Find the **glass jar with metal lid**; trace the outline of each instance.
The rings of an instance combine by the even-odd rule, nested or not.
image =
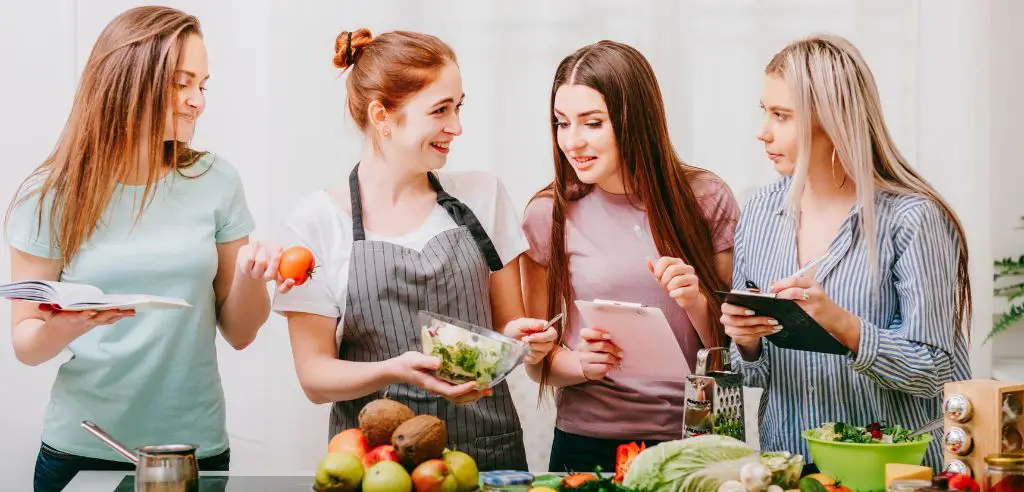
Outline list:
[[[987,477],[987,490],[991,492],[1024,492],[1024,454],[993,454],[985,458]]]

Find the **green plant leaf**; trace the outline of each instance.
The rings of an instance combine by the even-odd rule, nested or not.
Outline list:
[[[1008,312],[1002,314],[1002,315],[994,324],[992,329],[983,343],[983,345],[995,336],[1009,328],[1011,326],[1024,319],[1024,303],[1013,305]]]
[[[1023,255],[1015,259],[1007,257],[994,262],[995,272],[993,277],[997,279],[1001,277],[1024,275],[1024,255]]]
[[[1024,296],[1024,283],[1018,283],[996,288],[995,288],[993,293],[997,296],[1006,297],[1008,301],[1012,301],[1020,297]]]

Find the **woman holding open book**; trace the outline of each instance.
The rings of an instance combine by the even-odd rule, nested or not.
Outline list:
[[[754,286],[785,299],[792,299],[848,350],[846,354],[836,355],[781,348],[762,338],[787,327],[738,306],[723,304],[723,322],[734,343],[733,358],[743,370],[745,385],[765,388],[765,407],[761,409],[761,449],[799,451],[810,460],[801,432],[831,421],[863,426],[879,421],[915,428],[940,415],[943,384],[969,378],[967,334],[971,305],[967,250],[963,229],[951,208],[902,156],[886,128],[874,79],[862,56],[847,40],[832,36],[815,36],[789,44],[767,64],[762,97],[765,119],[758,137],[782,179],[756,193],[745,206],[736,235],[733,281],[736,290]],[[936,439],[927,452],[926,462],[936,468],[941,464],[940,439]],[[805,265],[812,266],[802,275],[793,275]]]
[[[710,172],[682,163],[670,143],[662,98],[652,67],[638,50],[620,43],[604,41],[583,47],[563,60],[557,70],[550,99],[555,179],[527,205],[523,226],[531,246],[522,262],[527,315],[544,319],[566,311],[565,329],[559,333],[563,344],[541,363],[526,366],[528,373],[544,387],[558,387],[557,418],[549,470],[593,471],[596,465],[613,470],[617,445],[640,439],[649,444],[682,438],[685,366],[665,368],[674,382],[619,378],[613,370],[621,357],[642,357],[646,354],[623,354],[600,326],[586,326],[574,301],[599,299],[643,304],[662,309],[691,368],[699,348],[726,344],[719,321],[720,291],[729,283],[732,242],[738,211],[736,200],[725,182]]]
[[[35,467],[35,491],[59,491],[81,470],[133,470],[134,466],[79,426],[83,420],[93,421],[129,447],[161,443],[195,443],[201,470],[226,470],[230,461],[223,392],[217,366],[215,341],[218,327],[226,342],[239,351],[251,343],[270,312],[266,282],[272,278],[279,255],[247,239],[254,226],[237,171],[221,158],[189,148],[197,120],[205,108],[207,58],[198,19],[177,10],[160,7],[142,7],[125,11],[105,27],[90,54],[65,128],[53,152],[24,183],[7,213],[7,236],[11,247],[13,280],[47,280],[92,285],[109,294],[152,294],[184,299],[191,308],[140,312],[126,311],[44,312],[38,305],[16,300],[12,312],[12,341],[17,359],[28,365],[40,365],[67,350],[72,358],[60,366],[44,418],[42,440]]]

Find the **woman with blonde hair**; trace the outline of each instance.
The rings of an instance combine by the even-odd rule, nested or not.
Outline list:
[[[762,98],[765,119],[758,137],[782,179],[758,191],[744,206],[736,236],[733,287],[746,288],[748,282],[795,301],[849,351],[842,356],[784,349],[766,342],[763,337],[781,329],[777,322],[733,305],[723,304],[723,325],[733,341],[733,357],[744,373],[744,385],[764,388],[761,412],[761,446],[763,450],[791,450],[810,458],[800,432],[832,421],[862,426],[878,422],[914,428],[940,415],[943,384],[969,378],[968,336],[971,302],[967,245],[962,226],[949,205],[909,164],[896,147],[883,119],[880,100],[871,71],[856,48],[841,37],[820,35],[794,42],[775,55],[767,66]],[[938,468],[943,456],[938,439],[927,450],[925,463]],[[805,275],[793,276],[794,272],[819,258],[823,259]]]
[[[83,420],[93,421],[129,447],[163,443],[197,444],[200,469],[227,470],[230,462],[223,389],[218,371],[215,342],[217,330],[238,351],[250,344],[269,315],[270,303],[265,282],[275,280],[279,253],[247,240],[254,227],[237,171],[222,158],[189,148],[197,120],[204,110],[208,66],[199,20],[183,12],[159,6],[130,9],[112,20],[101,33],[86,64],[68,121],[51,155],[26,179],[7,212],[12,280],[49,280],[94,285],[107,293],[152,294],[183,298],[191,308],[136,313],[129,310],[45,313],[32,303],[12,303],[12,344],[18,361],[34,366],[52,359],[66,349],[73,356],[59,368],[44,418],[42,440],[35,467],[35,491],[60,491],[81,470],[132,470],[134,466],[79,426]],[[280,284],[281,291],[291,288],[290,281]]]

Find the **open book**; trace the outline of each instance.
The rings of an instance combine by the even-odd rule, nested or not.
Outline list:
[[[185,300],[175,298],[137,294],[124,294],[108,295],[98,288],[90,285],[48,281],[23,281],[0,285],[0,298],[40,303],[44,307],[67,311],[105,310],[120,309],[133,309],[137,311],[184,308],[192,307]]]

